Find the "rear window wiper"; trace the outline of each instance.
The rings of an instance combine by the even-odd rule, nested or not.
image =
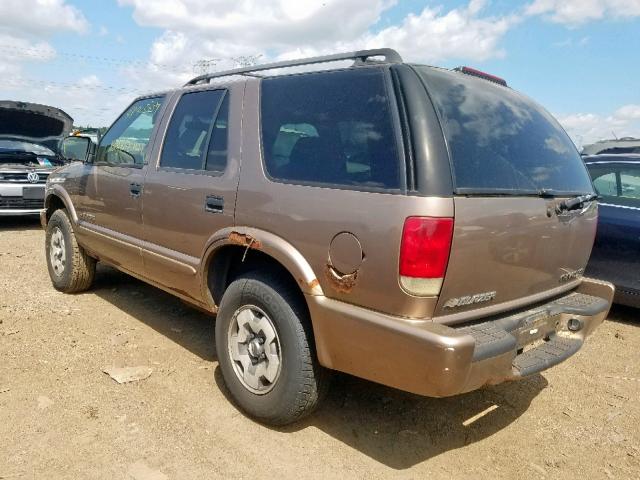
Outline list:
[[[599,198],[598,194],[584,194],[586,195],[581,195],[561,201],[556,206],[556,213],[559,214],[565,211],[569,211],[577,209],[582,208],[585,203],[590,202]]]

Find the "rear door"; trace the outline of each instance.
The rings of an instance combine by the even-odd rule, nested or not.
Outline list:
[[[617,163],[608,162],[600,163],[595,162],[588,165],[597,192],[601,195],[598,231],[593,253],[589,263],[588,273],[595,277],[614,282],[619,292],[626,291],[635,292],[640,291],[640,168],[639,162]]]
[[[240,145],[229,133],[240,129],[244,83],[240,82],[227,87],[183,92],[177,99],[170,119],[164,129],[164,139],[157,155],[157,160],[146,176],[143,197],[144,234],[146,241],[143,253],[146,277],[185,295],[199,299],[199,288],[196,276],[208,240],[220,230],[233,225],[240,159]]]
[[[573,287],[585,268],[591,251],[597,223],[597,206],[591,202],[578,209],[557,213],[556,206],[565,199],[594,191],[585,167],[574,145],[556,121],[543,109],[530,100],[507,87],[461,73],[425,67],[416,67],[438,111],[448,146],[454,180],[454,231],[448,267],[436,310],[436,315],[460,314],[460,319],[474,316],[463,312],[489,305],[501,304],[504,309],[532,302]]]
[[[398,283],[397,248],[407,207],[420,203],[419,199],[403,195],[404,183],[403,159],[399,150],[394,121],[394,107],[388,86],[389,79],[382,67],[364,67],[350,69],[277,76],[247,82],[246,123],[260,117],[259,128],[244,129],[243,158],[243,169],[239,189],[237,219],[238,225],[248,225],[277,235],[301,254],[317,276],[317,281],[326,296],[377,310],[397,313],[416,312],[411,297],[403,294]]]

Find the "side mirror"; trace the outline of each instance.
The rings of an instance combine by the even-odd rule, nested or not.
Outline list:
[[[90,138],[81,136],[71,136],[63,138],[61,146],[61,154],[64,159],[70,161],[78,161],[87,162],[94,152],[95,150],[95,146]]]

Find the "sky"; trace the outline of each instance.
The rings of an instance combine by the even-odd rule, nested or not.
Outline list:
[[[600,139],[640,135],[640,0],[453,0],[84,0],[1,0],[0,5],[0,99],[30,101],[61,107],[75,119],[75,125],[108,126],[136,95],[178,86],[206,69],[214,71],[250,62],[262,62],[377,47],[393,47],[408,61],[448,67],[468,65],[505,78],[510,86],[535,99],[555,115],[579,147]]]

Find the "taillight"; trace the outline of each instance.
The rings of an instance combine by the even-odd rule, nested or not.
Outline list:
[[[438,295],[441,289],[448,262],[451,246],[454,222],[452,218],[418,217],[410,217],[405,220],[403,230],[400,251],[399,272],[401,285],[410,294],[421,296],[429,296]]]

